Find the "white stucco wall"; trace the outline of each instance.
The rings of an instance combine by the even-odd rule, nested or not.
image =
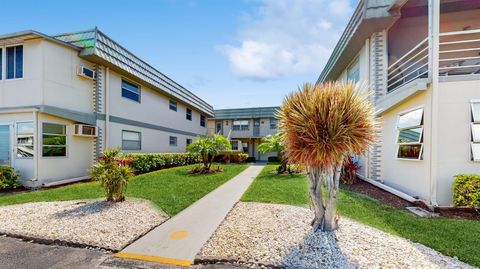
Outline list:
[[[23,43],[23,78],[15,79],[6,79],[6,69],[4,65],[2,79],[0,82],[0,107],[12,107],[37,105],[42,103],[42,86],[44,65],[43,64],[43,55],[42,53],[44,41],[36,40],[33,40]],[[5,62],[5,54],[6,48],[1,46],[4,55],[3,60]]]
[[[453,182],[453,177],[458,174],[467,173],[471,173],[480,174],[480,163],[473,162],[471,159],[470,145],[471,141],[471,116],[470,101],[473,99],[480,99],[480,80],[473,80],[469,81],[463,81],[441,82],[439,90],[439,102],[438,145],[437,150],[438,154],[437,161],[437,202],[441,205],[450,205],[452,201],[451,187]]]
[[[128,125],[110,122],[110,147],[122,147],[122,130],[140,132],[141,134],[141,151],[135,151],[123,150],[126,152],[147,152],[151,153],[170,152],[185,152],[186,146],[186,139],[189,138],[193,141],[197,138],[194,136],[189,136],[181,134],[166,132],[154,129],[144,128]],[[173,136],[177,137],[177,146],[169,146],[169,137]]]
[[[411,97],[392,109],[382,115],[381,134],[381,146],[381,163],[382,179],[386,185],[393,187],[412,196],[418,196],[423,199],[429,200],[429,193],[430,183],[428,177],[430,154],[431,110],[430,105],[430,91],[424,91]],[[396,158],[397,152],[397,146],[396,142],[398,134],[397,125],[398,115],[418,107],[424,107],[424,124],[423,139],[424,143],[423,150],[423,160],[404,160]]]
[[[93,102],[93,93],[94,81],[91,79],[84,78],[77,75],[77,71],[78,67],[83,66],[94,70],[94,65],[78,57],[78,51],[68,47],[58,45],[47,41],[43,41],[42,45],[44,73],[44,77],[42,86],[43,90],[43,104],[86,113],[94,113]]]
[[[169,98],[135,81],[129,80],[140,87],[141,94],[140,103],[121,96],[121,84],[122,76],[116,72],[110,71],[108,86],[108,97],[110,101],[110,115],[120,117],[151,124],[167,127],[202,135],[207,134],[207,128],[200,126],[200,112],[185,104],[177,101],[177,111],[169,110]],[[192,109],[192,121],[186,119],[186,107]]]
[[[93,163],[93,159],[94,139],[90,137],[84,137],[74,136],[74,122],[60,118],[40,113],[39,114],[39,139],[37,139],[38,143],[38,176],[39,181],[46,183],[64,179],[80,177],[88,175],[88,170]],[[44,122],[66,124],[67,138],[67,157],[41,157],[41,152],[42,123]]]

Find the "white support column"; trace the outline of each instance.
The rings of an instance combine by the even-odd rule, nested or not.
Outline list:
[[[43,139],[40,137],[39,126],[39,122],[38,111],[34,111],[33,113],[34,123],[34,154],[33,158],[34,164],[34,179],[38,181],[39,175],[39,158],[41,153],[41,149],[39,144],[40,139]]]
[[[109,82],[110,74],[109,69],[107,66],[105,69],[104,94],[105,98],[105,128],[104,137],[105,145],[105,149],[109,149],[110,147],[110,138],[109,140],[110,132],[110,121],[109,116],[110,118],[109,91]]]
[[[431,122],[430,127],[430,160],[429,167],[430,195],[430,201],[434,207],[437,205],[436,192],[437,194],[437,169],[438,165],[437,160],[438,148],[438,116],[439,108],[438,110],[439,72],[439,44],[440,22],[440,0],[429,0],[429,77],[431,81],[431,105],[430,118]]]

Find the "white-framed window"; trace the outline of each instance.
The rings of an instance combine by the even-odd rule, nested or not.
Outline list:
[[[234,121],[233,122],[233,130],[237,130],[236,131],[240,130],[245,131],[245,130],[249,130],[249,121],[247,120],[236,120]]]
[[[121,83],[122,97],[135,101],[140,103],[140,87],[131,83],[127,81],[122,79]]]
[[[232,150],[238,150],[239,148],[239,144],[237,140],[233,140],[235,141],[231,141]]]
[[[173,101],[174,100],[169,100],[169,109],[175,111],[177,111],[177,102]]]
[[[206,125],[206,117],[204,115],[200,115],[200,125],[201,127],[205,127]]]
[[[471,132],[472,136],[471,145],[471,159],[476,162],[480,162],[480,100],[473,100],[471,103],[471,117],[472,121],[471,126]]]
[[[274,118],[270,118],[270,129],[277,129],[278,125],[278,119]]]
[[[42,127],[42,157],[67,157],[67,147],[66,124],[60,124],[43,122]]]
[[[186,119],[192,121],[192,110],[188,108],[186,108]]]
[[[359,58],[357,57],[350,65],[347,69],[347,81],[351,81],[354,83],[358,82],[360,79],[360,69]]]
[[[122,150],[141,150],[141,133],[136,131],[122,130]]]
[[[177,144],[177,137],[173,136],[169,136],[169,145],[171,146],[175,146],[176,148]]]
[[[16,158],[34,158],[34,122],[16,122]]]
[[[14,46],[6,47],[6,79],[14,79],[23,78],[23,45],[16,45],[18,46]]]
[[[417,108],[415,109],[399,115],[398,119],[397,126],[398,133],[396,142],[397,144],[397,152],[396,159],[415,160],[423,160],[423,108]]]

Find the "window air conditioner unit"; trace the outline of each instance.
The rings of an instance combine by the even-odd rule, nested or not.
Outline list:
[[[96,74],[95,71],[89,68],[82,66],[80,66],[77,71],[77,75],[78,75],[85,78],[90,79],[95,79]]]
[[[73,133],[77,136],[92,137],[96,137],[97,135],[97,126],[79,124],[75,124],[75,133]]]

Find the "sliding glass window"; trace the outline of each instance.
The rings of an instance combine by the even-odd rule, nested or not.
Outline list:
[[[17,122],[16,125],[16,158],[32,158],[34,155],[34,126],[33,122]]]
[[[15,79],[22,78],[23,76],[23,47],[21,44],[20,46],[8,47],[6,49],[6,78],[9,79]]]

